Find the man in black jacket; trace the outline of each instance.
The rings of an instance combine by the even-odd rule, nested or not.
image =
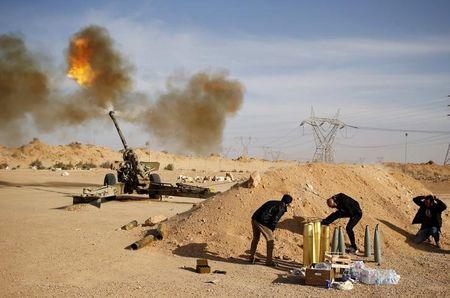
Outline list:
[[[439,234],[442,223],[441,213],[446,209],[446,204],[432,195],[428,195],[426,196],[420,196],[413,198],[414,203],[420,207],[412,222],[414,224],[421,224],[420,230],[416,234],[414,241],[419,244],[430,237],[428,236],[433,236],[436,246],[440,248],[439,238]]]
[[[355,241],[355,237],[353,229],[362,217],[362,211],[360,207],[358,202],[352,198],[342,193],[340,193],[333,196],[327,200],[327,204],[330,208],[334,208],[338,209],[320,222],[324,225],[328,225],[335,221],[336,219],[341,218],[350,218],[347,224],[346,229],[351,244],[348,250],[349,253],[357,253],[357,246]]]
[[[288,205],[292,202],[292,197],[286,193],[280,201],[271,200],[265,203],[253,213],[252,219],[253,239],[251,243],[250,254],[250,260],[253,264],[255,261],[255,255],[258,243],[260,239],[260,234],[262,233],[266,240],[267,246],[267,252],[266,265],[270,266],[274,266],[276,265],[273,260],[274,239],[273,234],[277,224],[283,215],[287,210]]]

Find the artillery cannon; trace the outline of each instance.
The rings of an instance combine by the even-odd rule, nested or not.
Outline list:
[[[160,162],[140,162],[137,154],[132,148],[128,147],[127,143],[117,122],[114,111],[110,111],[109,115],[115,126],[123,145],[123,160],[120,162],[115,162],[117,173],[117,179],[113,172],[105,175],[103,183],[104,187],[94,188],[84,188],[82,194],[73,197],[73,204],[96,202],[100,206],[102,201],[127,199],[126,194],[146,194],[152,199],[160,199],[164,196],[177,196],[201,198],[206,199],[218,193],[212,191],[208,188],[201,187],[180,183],[173,184],[161,182],[160,176],[156,173],[151,172],[159,170]]]

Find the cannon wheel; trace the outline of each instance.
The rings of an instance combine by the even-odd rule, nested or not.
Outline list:
[[[105,186],[114,185],[117,183],[115,175],[112,173],[107,173],[104,178],[104,183],[103,183]]]
[[[151,188],[151,184],[152,182],[161,183],[161,179],[159,175],[157,174],[150,174],[149,177],[150,182],[149,187],[149,198],[153,199],[157,199],[162,200],[162,195],[157,194],[153,192],[152,192]]]

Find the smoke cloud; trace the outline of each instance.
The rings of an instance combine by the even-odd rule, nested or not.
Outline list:
[[[89,26],[74,35],[67,51],[67,61],[70,68],[75,60],[86,63],[93,74],[90,84],[81,85],[81,88],[69,94],[59,91],[56,86],[50,86],[49,76],[53,75],[39,65],[37,57],[27,49],[25,43],[20,37],[13,35],[0,35],[0,106],[0,121],[1,135],[10,143],[16,141],[22,141],[26,134],[25,124],[31,122],[37,131],[44,132],[51,132],[62,127],[76,125],[98,118],[104,118],[108,110],[114,108],[121,110],[133,110],[132,106],[145,100],[131,92],[132,82],[130,75],[132,67],[127,64],[118,52],[114,50],[113,41],[105,29],[97,26]],[[83,48],[85,56],[80,56],[75,44],[75,40],[84,40]],[[130,113],[123,113],[129,118]]]
[[[230,80],[224,73],[199,73],[192,76],[185,85],[180,87],[175,84],[168,83],[168,91],[159,97],[143,118],[144,124],[160,141],[174,147],[177,151],[204,154],[214,153],[220,150],[225,122],[227,117],[235,114],[241,106],[243,99],[244,89],[241,83],[236,80]]]
[[[67,75],[79,84],[79,88],[69,93],[60,91],[58,86],[51,86],[50,82],[59,82],[62,78],[50,80],[56,73],[50,73],[49,68],[42,68],[37,57],[27,49],[23,40],[15,35],[0,35],[0,114],[0,136],[7,138],[1,141],[11,143],[22,141],[28,132],[27,128],[30,124],[39,132],[49,132],[69,126],[75,126],[94,119],[108,119],[107,114],[108,110],[113,109],[120,111],[121,118],[142,126],[169,149],[185,153],[206,154],[218,152],[221,145],[223,131],[227,117],[234,115],[240,109],[243,100],[244,88],[239,81],[229,79],[226,73],[198,73],[189,78],[182,78],[183,84],[179,84],[181,78],[172,78],[167,81],[167,90],[151,104],[146,95],[133,91],[131,75],[133,68],[114,47],[114,42],[105,28],[97,26],[88,26],[73,35],[66,52],[67,64]]]
[[[87,26],[72,37],[67,54],[68,71],[69,77],[74,78],[79,84],[83,86],[86,94],[92,104],[98,107],[105,108],[112,106],[119,108],[125,107],[123,94],[131,90],[132,82],[130,75],[133,69],[113,47],[113,41],[106,29],[98,26]]]
[[[15,139],[20,138],[23,132],[22,122],[26,120],[27,114],[32,113],[50,105],[49,96],[50,92],[48,79],[45,73],[39,67],[36,60],[26,48],[25,44],[19,37],[12,35],[0,35],[0,125],[2,134],[9,138]]]

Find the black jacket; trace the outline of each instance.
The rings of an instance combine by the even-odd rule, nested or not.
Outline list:
[[[441,213],[446,209],[446,205],[440,200],[433,196],[429,195],[427,196],[420,196],[413,198],[414,203],[420,207],[413,220],[412,224],[422,224],[423,227],[432,227],[434,226],[439,228],[442,226],[442,222]],[[431,206],[427,208],[425,205],[425,198],[431,198],[435,201]],[[429,209],[430,211],[430,217],[426,217],[426,210]]]
[[[272,200],[265,203],[253,213],[252,219],[265,226],[269,228],[273,231],[275,230],[277,224],[283,215],[287,210],[287,206],[284,202]]]
[[[334,200],[337,206],[337,210],[331,214],[326,218],[322,220],[322,224],[326,225],[330,224],[339,218],[358,217],[362,217],[362,211],[360,207],[358,202],[352,198],[342,193],[340,193],[334,196]]]
[[[334,200],[337,206],[337,208],[344,216],[342,217],[351,217],[353,216],[362,214],[362,211],[358,202],[352,198],[342,193],[340,193],[334,196]]]

